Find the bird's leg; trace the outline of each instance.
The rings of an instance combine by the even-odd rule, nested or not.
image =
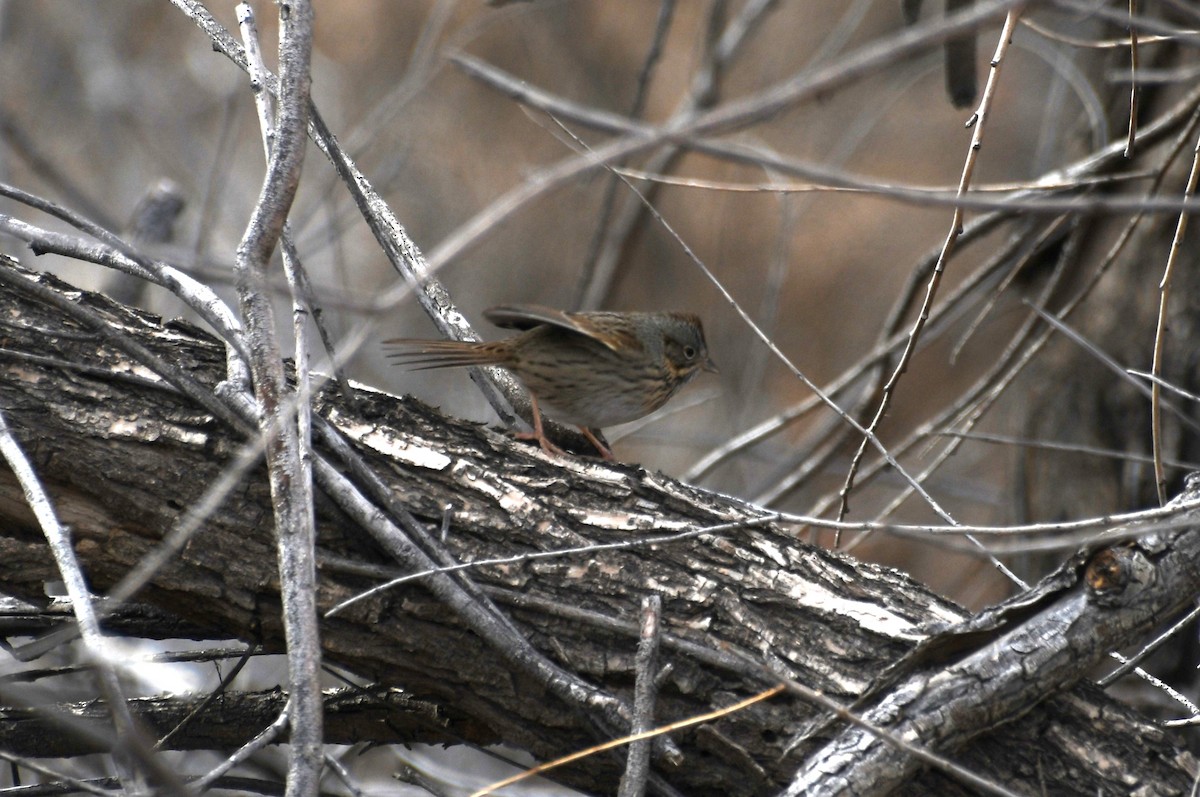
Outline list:
[[[592,443],[599,453],[602,458],[607,461],[614,461],[614,457],[610,449],[599,440],[589,427],[583,426],[578,427],[585,437]]]
[[[536,397],[530,392],[533,433],[518,431],[515,435],[517,439],[530,440],[536,440],[544,452],[566,456],[564,451],[549,440],[544,433],[542,417]]]
[[[530,392],[533,432],[516,432],[515,438],[525,440],[536,440],[544,452],[566,456],[566,452],[549,440],[544,431],[542,416],[536,397]],[[616,461],[610,449],[599,440],[589,427],[579,426],[579,430],[594,447],[603,459],[607,461]]]

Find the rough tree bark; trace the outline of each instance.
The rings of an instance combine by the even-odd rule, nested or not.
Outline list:
[[[804,544],[757,507],[627,465],[582,458],[552,458],[483,426],[447,418],[417,402],[359,388],[355,405],[328,387],[316,397],[316,410],[348,438],[401,505],[439,534],[457,562],[469,562],[599,543],[626,543],[723,524],[735,525],[675,541],[473,567],[467,573],[544,657],[603,692],[630,701],[641,599],[650,592],[663,595],[661,661],[672,668],[659,689],[655,721],[666,723],[730,704],[776,684],[772,670],[848,705],[867,692],[883,671],[943,627],[968,621],[967,613],[899,573]],[[112,335],[136,340],[212,388],[223,378],[224,347],[189,324],[162,321],[4,262],[1,267],[0,406],[55,499],[95,591],[104,592],[152,550],[228,463],[244,440],[112,345]],[[363,600],[322,623],[326,661],[436,706],[437,716],[412,731],[407,741],[509,742],[547,759],[593,744],[605,720],[563,700],[472,631],[418,579]],[[935,748],[964,767],[1021,793],[1170,794],[1189,789],[1198,764],[1151,723],[1075,676],[1050,683],[1022,711]],[[267,484],[259,467],[136,598],[218,638],[239,638],[277,651],[283,642]],[[786,786],[805,762],[846,728],[810,703],[792,694],[759,703],[731,717],[671,734],[683,758],[674,764],[659,746],[653,767],[661,782],[695,796],[773,794]],[[319,497],[319,605],[325,610],[399,572],[376,541],[326,497]],[[44,602],[44,582],[57,579],[49,553],[11,475],[0,470],[0,582],[11,596]],[[954,635],[955,653],[909,660],[931,676],[979,649],[1047,603],[1043,594]],[[557,778],[593,793],[615,793],[624,758],[602,753],[555,772]],[[945,775],[926,769],[907,775],[899,794],[976,794]],[[91,312],[107,330],[107,337],[31,291],[34,285]],[[1083,558],[1042,589],[1085,590]],[[1173,603],[1145,607],[1133,635],[1186,601],[1190,591]],[[998,665],[1019,663],[1026,651],[1000,649]],[[10,726],[0,723],[0,746],[12,749]]]

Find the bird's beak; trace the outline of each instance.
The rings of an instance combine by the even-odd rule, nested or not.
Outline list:
[[[715,374],[719,374],[719,370],[711,358],[706,358],[705,362],[701,366],[702,370]]]

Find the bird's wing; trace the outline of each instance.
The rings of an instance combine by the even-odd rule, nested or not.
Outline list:
[[[545,324],[559,327],[584,334],[589,334],[577,325],[575,317],[571,314],[541,305],[524,304],[520,305],[504,305],[488,308],[483,315],[492,323],[499,327],[525,330]]]
[[[591,313],[569,313],[540,305],[524,304],[522,305],[503,305],[490,308],[484,312],[484,316],[492,323],[499,327],[526,330],[542,325],[549,325],[580,334],[598,341],[615,350],[616,343],[610,331],[596,321]]]

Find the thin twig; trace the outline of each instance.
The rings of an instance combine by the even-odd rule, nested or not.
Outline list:
[[[803,102],[822,96],[879,68],[891,65],[916,52],[978,26],[1020,4],[1024,0],[990,0],[936,22],[908,28],[887,39],[866,46],[833,65],[801,72],[788,79],[753,94],[725,104],[685,122],[655,130],[650,133],[632,135],[593,149],[586,156],[569,158],[532,176],[479,212],[429,252],[427,258],[430,270],[435,271],[473,247],[488,233],[513,214],[546,193],[585,173],[669,141],[695,139],[727,133],[765,121]]]
[[[342,783],[350,793],[351,797],[368,797],[368,793],[360,786],[357,783],[354,777],[338,758],[327,752],[324,759],[326,765]]]
[[[1122,49],[1130,47],[1130,39],[1088,40],[1055,31],[1027,16],[1022,18],[1021,24],[1043,37],[1055,41],[1061,42],[1075,47],[1095,49]],[[1140,45],[1174,42],[1178,41],[1178,37],[1171,35],[1159,35],[1153,36],[1139,37]],[[1188,34],[1197,35],[1200,31],[1184,31]]]
[[[156,750],[163,749],[172,738],[180,733],[223,694],[244,668],[260,650],[259,646],[253,646],[245,651],[229,672],[224,675],[216,687],[198,704],[168,732],[158,739],[154,746]]]
[[[487,566],[514,564],[543,559],[551,559],[580,554],[593,555],[603,551],[633,549],[680,542],[702,535],[719,535],[736,530],[768,525],[778,519],[773,513],[762,517],[682,530],[672,534],[638,538],[626,541],[611,543],[599,543],[569,548],[518,554],[511,556],[477,560],[472,562],[444,565],[402,575],[346,599],[325,612],[324,617],[331,618],[352,605],[405,583],[426,578],[438,574],[450,573]]]
[[[814,395],[780,412],[755,426],[735,436],[696,462],[683,476],[684,481],[697,481],[722,463],[751,447],[769,439],[820,406],[820,399]],[[829,397],[837,399],[850,387],[863,379],[867,371],[885,358],[893,355],[907,340],[903,332],[897,332],[888,339],[879,343],[870,353],[821,388]],[[934,308],[930,323],[936,323],[944,313],[948,313],[959,298],[978,288],[978,284],[990,276],[990,269],[986,267],[977,270],[958,286],[954,298]],[[974,240],[988,233],[1003,220],[998,213],[967,225],[962,240]],[[998,258],[991,262],[997,269],[1004,261]],[[930,263],[936,261],[936,253]]]
[[[1138,96],[1139,92],[1138,81],[1139,49],[1138,30],[1131,24],[1129,29],[1130,73],[1129,120],[1128,126],[1127,141],[1124,154],[1126,158],[1132,158],[1137,130]],[[1129,15],[1131,22],[1137,15],[1137,0],[1128,0]]]
[[[1054,170],[1025,187],[1006,193],[987,187],[981,190],[948,190],[881,181],[853,174],[817,161],[802,161],[739,139],[723,139],[682,132],[669,135],[686,143],[689,149],[730,161],[815,181],[829,187],[875,194],[918,206],[942,206],[960,210],[1001,210],[1056,215],[1068,212],[1119,214],[1131,212],[1177,213],[1181,210],[1200,211],[1200,201],[1167,197],[1110,196],[1095,194],[1084,196],[1072,195],[1063,190],[1074,187],[1079,179],[1124,156],[1124,142],[1113,142],[1065,167]],[[594,156],[585,167],[559,164],[533,174],[526,183],[553,182],[556,186],[569,166],[570,177],[592,168],[607,168],[606,164],[627,154],[619,145],[622,140],[657,140],[672,128],[658,127],[558,98],[471,56],[457,53],[450,60],[466,72],[510,97],[561,120],[573,121],[625,138],[588,150]],[[1149,144],[1151,131],[1163,136],[1178,119],[1180,106],[1190,110],[1195,101],[1181,100],[1153,126],[1141,132],[1139,139]],[[493,206],[496,223],[518,209]],[[441,268],[443,261],[430,261],[430,269]],[[389,306],[395,302],[385,297],[380,303]],[[516,188],[506,197],[521,192]]]
[[[775,686],[732,705],[641,733],[624,736],[584,750],[579,751],[533,767],[513,776],[493,783],[472,793],[470,797],[484,797],[503,787],[525,780],[533,776],[600,752],[629,744],[644,739],[648,739],[683,728],[712,721],[747,708],[752,705],[775,696],[784,691],[784,686]]]
[[[1155,377],[1161,378],[1163,357],[1165,352],[1168,304],[1175,267],[1189,220],[1189,214],[1185,212],[1179,215],[1163,276],[1159,285],[1160,299],[1153,351],[1153,360],[1151,372]],[[1157,492],[1160,504],[1166,504],[1166,479],[1162,459],[1161,383],[1155,379],[1151,385],[1152,438],[1155,463],[1154,469]],[[1194,197],[1200,174],[1200,137],[1198,137],[1193,153],[1193,161],[1184,192],[1185,197]]]
[[[253,739],[249,741],[202,777],[192,783],[202,793],[213,787],[217,780],[233,768],[244,762],[260,750],[276,741],[288,727],[292,701],[291,700],[275,720]]]
[[[37,760],[19,756],[0,750],[0,759],[7,761],[14,765],[37,773],[46,777],[47,783],[60,784],[71,787],[75,790],[100,797],[113,797],[113,786],[118,785],[108,778],[104,784],[77,778],[46,766]]]
[[[583,264],[579,295],[575,303],[577,309],[587,310],[599,307],[611,284],[616,258],[609,258],[608,254],[614,248],[607,246],[609,239],[608,232],[620,185],[615,176],[609,175],[606,179],[598,213],[597,226]],[[641,117],[654,73],[663,52],[663,45],[672,22],[676,6],[676,0],[660,0],[659,11],[650,45],[635,83],[634,95],[628,116],[634,120]],[[597,268],[603,259],[606,263],[603,269]]]
[[[1043,320],[1068,339],[1075,343],[1123,381],[1135,390],[1152,401],[1156,400],[1154,387],[1161,387],[1161,380],[1152,381],[1150,388],[1133,378],[1125,367],[1077,331],[1058,318],[1039,307],[1034,307],[1035,311],[1042,316]],[[1168,403],[1167,408],[1182,423],[1195,432],[1200,433],[1200,423],[1192,418],[1183,409]]]
[[[147,258],[118,236],[72,210],[12,186],[0,184],[0,194],[47,213],[69,224],[101,242],[102,247],[91,249],[77,239],[50,232],[5,215],[0,215],[0,222],[4,231],[30,244],[35,254],[53,251],[107,265],[154,282],[169,290],[208,323],[229,345],[230,372],[242,370],[241,353],[244,349],[239,322],[229,308],[210,287],[193,279],[177,269]]]
[[[1141,371],[1137,369],[1127,368],[1125,372],[1133,376],[1140,377],[1151,382],[1157,382],[1162,387],[1168,391],[1189,401],[1200,403],[1200,395],[1195,394],[1180,387],[1163,378],[1155,376],[1151,373]]]
[[[926,345],[939,336],[939,331],[969,294],[982,289],[997,276],[997,270],[1003,267],[1019,272],[1025,262],[1039,252],[1052,241],[1058,229],[1057,225],[1052,225],[1037,237],[1022,258],[1009,266],[1011,259],[1025,245],[1024,236],[1015,235],[984,264],[965,277],[946,299],[933,308],[923,339]],[[893,455],[901,457],[914,447],[929,431],[947,423],[959,413],[961,404],[972,402],[1000,374],[1007,359],[1016,349],[1023,333],[1017,332],[1001,357],[953,406],[944,409],[892,448]],[[797,488],[812,471],[812,465],[805,460],[799,470],[755,498],[757,503],[773,504]],[[855,372],[864,376],[868,367],[882,360],[882,353],[892,354],[907,342],[905,332],[897,330],[885,344],[886,348],[879,348],[870,356],[861,360]],[[859,474],[859,486],[868,483],[885,470],[887,463],[878,459]],[[814,514],[822,514],[841,499],[837,491],[821,496],[810,511]],[[841,439],[827,443],[829,457],[840,450]]]
[[[968,391],[972,403],[975,395],[983,393],[994,377],[1004,374],[1009,363],[1019,358],[1020,353],[1037,328],[1038,314],[1030,313],[986,376],[979,380],[975,389]],[[1082,236],[1076,231],[1067,239],[1054,266],[1054,270],[1043,286],[1036,302],[1041,305],[1048,301],[1077,255],[1082,242]],[[962,428],[969,430],[982,419],[987,409],[1000,396],[1000,391],[992,390],[978,401],[968,416],[960,421]],[[942,448],[918,478],[926,479],[939,469],[955,452],[963,442],[963,438],[955,438]],[[878,514],[879,519],[889,517],[908,499],[910,490],[906,487],[890,501],[883,511]],[[1001,564],[993,555],[987,555],[994,568],[1011,579],[1013,573]],[[1028,586],[1018,578],[1015,582],[1023,589]],[[972,536],[966,539],[977,542]],[[920,435],[912,435],[915,440]]]
[[[1190,623],[1200,616],[1200,606],[1198,606],[1178,620],[1169,628],[1153,640],[1142,647],[1135,656],[1129,657],[1118,667],[1098,681],[1097,685],[1105,689],[1127,674],[1155,650],[1182,630]],[[1194,714],[1200,714],[1194,705],[1190,707]]]
[[[927,320],[947,262],[962,230],[963,211],[960,206],[953,213],[951,227],[927,286],[925,298],[909,336],[909,341],[898,361],[890,379],[884,386],[877,411],[867,427],[868,435],[873,436],[889,407],[900,378],[906,371]],[[960,181],[959,192],[965,192],[970,183],[978,157],[992,102],[998,85],[999,70],[1021,13],[1018,9],[1008,12],[991,64],[991,70],[978,109],[968,124],[975,126]],[[841,502],[837,515],[842,520],[849,512],[849,498],[859,466],[866,452],[869,441],[865,436],[853,458],[841,492]]]
[[[1074,453],[1126,462],[1145,464],[1153,464],[1153,457],[1136,453],[1121,449],[1105,448],[1090,445],[979,432],[968,432],[948,429],[934,434],[951,437],[960,437],[975,442],[1040,450]],[[1167,460],[1169,466],[1187,470],[1200,470],[1200,462],[1195,462],[1180,460]]]

